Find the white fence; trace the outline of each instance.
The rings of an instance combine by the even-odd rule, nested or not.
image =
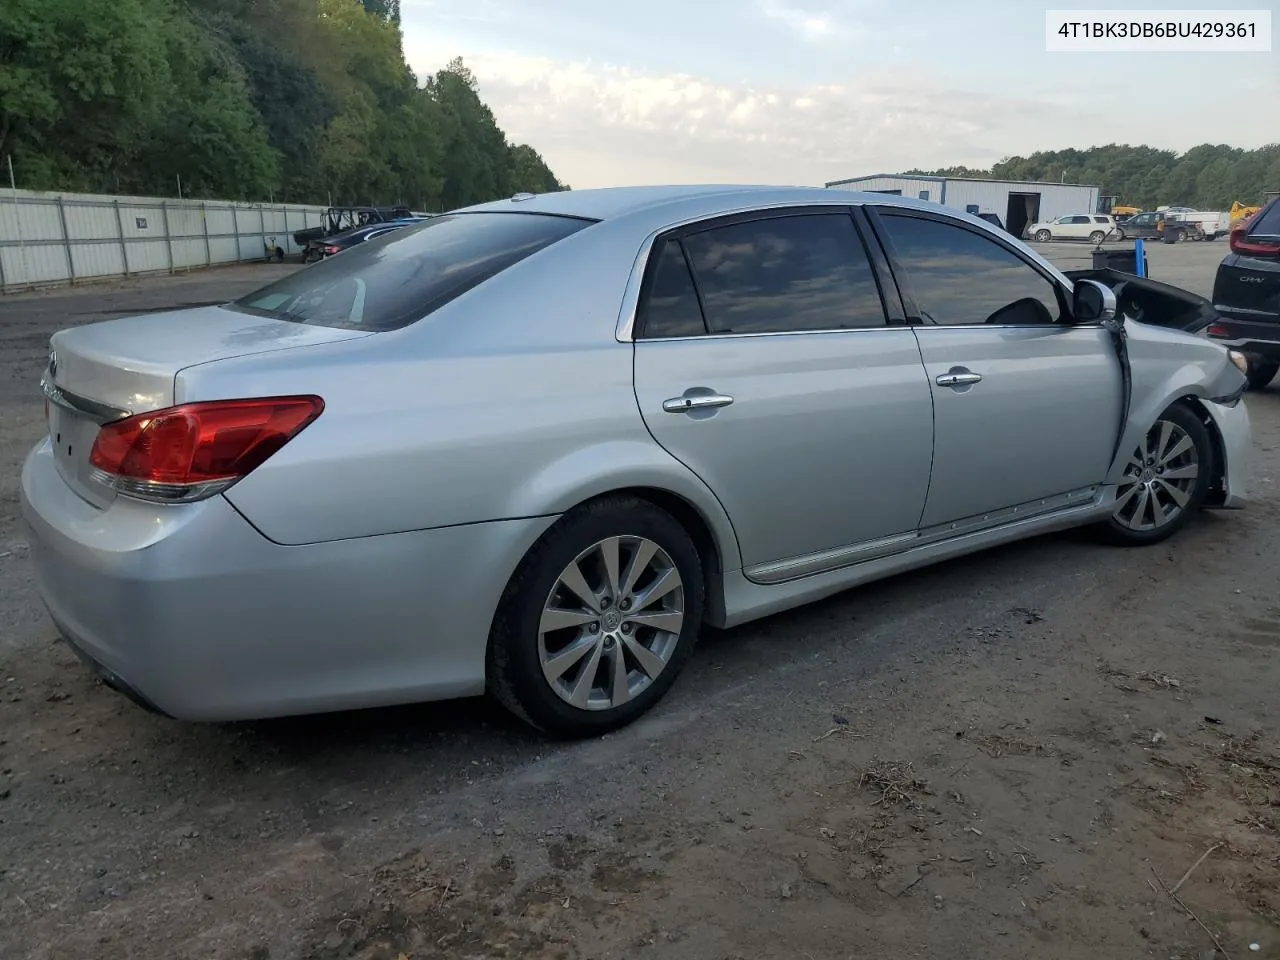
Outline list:
[[[300,229],[319,225],[323,207],[291,204],[253,204],[232,202],[46,193],[4,190],[0,192],[0,292],[88,280],[180,271],[229,263],[266,259],[277,246],[287,255],[300,252],[291,235]]]

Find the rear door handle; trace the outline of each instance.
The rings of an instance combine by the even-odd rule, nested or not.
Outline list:
[[[938,376],[935,381],[939,386],[948,387],[952,387],[977,383],[983,379],[981,375],[970,372],[964,373],[950,373]]]
[[[665,400],[662,405],[663,412],[674,413],[682,413],[699,409],[724,407],[734,403],[734,397],[718,394],[706,394],[704,395],[688,395]]]

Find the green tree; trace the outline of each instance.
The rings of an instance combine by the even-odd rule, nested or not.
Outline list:
[[[278,180],[279,156],[270,144],[267,129],[249,97],[243,67],[230,51],[189,21],[176,20],[167,31],[170,78],[163,110],[149,127],[121,183],[139,192],[157,192],[180,176],[189,195],[249,200],[267,196]]]
[[[556,178],[539,153],[529,145],[521,144],[510,148],[508,154],[508,179],[510,187],[515,191],[538,193],[560,191],[566,189]]]
[[[977,176],[1016,180],[1067,181],[1101,186],[1103,194],[1116,195],[1121,203],[1153,208],[1159,205],[1190,205],[1208,209],[1226,209],[1236,200],[1247,203],[1260,201],[1266,192],[1280,190],[1280,143],[1248,151],[1222,144],[1203,144],[1181,153],[1144,146],[1110,144],[1083,149],[1038,152],[1025,157],[1006,157],[987,171],[958,172],[967,168],[934,171],[932,175]]]
[[[0,153],[11,153],[24,171],[24,180],[36,187],[99,188],[105,175],[122,172],[130,156],[129,145],[146,132],[159,113],[170,75],[166,44],[167,4],[160,0],[117,0],[111,3],[87,3],[82,0],[4,0],[0,5]]]
[[[242,66],[245,94],[263,121],[270,145],[279,157],[274,193],[275,198],[292,201],[312,199],[322,132],[338,111],[337,97],[322,83],[316,71],[307,64],[300,49],[274,43],[264,24],[234,9],[196,14],[196,22]],[[298,37],[298,18],[285,16],[290,37]],[[276,4],[275,15],[288,14]],[[314,9],[306,12],[314,22]]]
[[[360,0],[366,11],[375,16],[397,25],[400,23],[400,0]]]
[[[403,56],[398,0],[0,0],[0,153],[12,153],[23,187],[172,194],[180,175],[186,195],[347,203],[405,203],[439,209],[490,199],[519,190],[563,189],[535,149],[510,144],[479,95],[472,73],[458,60],[420,86]]]

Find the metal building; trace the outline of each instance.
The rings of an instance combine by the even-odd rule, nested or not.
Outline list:
[[[1073,214],[1092,214],[1098,211],[1100,188],[1096,186],[1047,182],[1031,182],[907,175],[878,174],[828,182],[825,187],[892,194],[919,198],[976,214],[996,214],[1009,232],[1019,237],[1027,224]]]

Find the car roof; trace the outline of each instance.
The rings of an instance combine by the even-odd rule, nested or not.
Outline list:
[[[518,194],[513,197],[463,208],[467,212],[522,212],[573,216],[596,220],[607,220],[664,207],[672,218],[679,218],[682,206],[701,215],[714,215],[716,207],[726,212],[740,209],[745,205],[778,206],[789,204],[891,203],[896,206],[925,210],[940,210],[939,204],[902,196],[805,186],[727,185],[693,185],[610,187],[537,194]]]

